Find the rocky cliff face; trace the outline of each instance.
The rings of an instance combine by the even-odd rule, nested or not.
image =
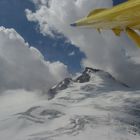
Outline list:
[[[65,79],[50,89],[48,92],[49,99],[52,99],[57,93],[58,92],[67,88],[68,88],[68,87],[70,84],[71,83],[74,81],[70,78],[65,78]]]

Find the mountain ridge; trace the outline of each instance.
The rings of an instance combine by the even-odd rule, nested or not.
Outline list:
[[[108,81],[107,79],[112,80],[112,82],[118,83],[118,85],[121,85],[127,88],[129,88],[129,86],[117,80],[110,74],[109,73],[102,70],[96,69],[90,67],[86,67],[84,71],[78,76],[73,78],[68,77],[63,80],[51,88],[49,90],[47,94],[48,94],[50,100],[51,99],[59,92],[59,91],[64,90],[68,88],[70,84],[75,83],[85,83],[90,81],[92,77],[92,81],[93,80],[95,79],[93,77],[98,75],[100,78],[105,80],[105,82],[109,82]]]

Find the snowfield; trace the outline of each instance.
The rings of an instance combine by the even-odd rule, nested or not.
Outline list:
[[[101,71],[97,71],[87,70],[80,76],[84,76],[85,79],[87,75],[90,76],[90,80],[85,82],[73,81],[66,83],[68,84],[66,88],[60,91],[57,87],[61,87],[64,82],[63,82],[58,86],[54,86],[53,88],[57,88],[55,95],[50,98],[49,100],[45,98],[45,96],[39,98],[36,94],[28,92],[23,95],[29,96],[27,101],[25,97],[19,96],[19,102],[13,106],[14,99],[12,99],[8,96],[9,97],[1,97],[0,107],[1,111],[0,118],[0,140],[140,140],[140,92],[130,88],[114,79],[112,76],[105,72]],[[1,99],[13,100],[11,104],[5,106]],[[17,95],[13,94],[12,98],[17,97]],[[21,90],[17,91],[17,93],[20,94]]]

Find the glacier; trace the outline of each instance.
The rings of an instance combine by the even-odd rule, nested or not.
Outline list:
[[[86,68],[84,72],[77,77],[73,78],[67,78],[63,81],[51,88],[46,94],[39,98],[33,94],[34,99],[28,101],[24,99],[25,105],[23,106],[11,106],[7,107],[1,111],[0,120],[0,140],[67,140],[122,140],[140,140],[140,91],[132,88],[120,82],[114,78],[108,73],[103,71],[90,68]],[[0,109],[3,107],[1,105]],[[21,92],[20,90],[17,92]]]

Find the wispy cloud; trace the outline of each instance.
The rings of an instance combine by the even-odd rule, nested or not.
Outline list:
[[[69,53],[68,56],[72,56],[75,55],[75,51],[73,51]]]

